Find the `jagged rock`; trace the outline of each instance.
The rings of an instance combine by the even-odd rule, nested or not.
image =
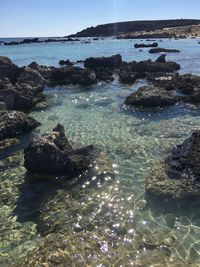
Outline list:
[[[133,84],[137,79],[141,78],[145,78],[145,73],[141,72],[142,73],[132,72],[131,71],[122,69],[121,71],[120,69],[119,78],[120,82],[126,84]]]
[[[162,72],[172,72],[180,69],[180,65],[175,62],[167,62],[165,63],[153,62],[150,60],[145,60],[147,61],[142,61],[138,62],[134,61],[129,63],[123,63],[121,69],[127,68],[127,67],[133,72],[140,72],[138,73],[145,72],[149,73]]]
[[[151,44],[143,44],[145,43],[137,44],[137,43],[133,46],[136,48],[145,48],[154,47],[158,47],[158,43],[155,42]]]
[[[65,65],[72,66],[73,64],[69,59],[67,60],[61,60],[59,61],[59,65]]]
[[[122,63],[122,59],[121,55],[117,54],[110,57],[91,57],[86,59],[84,65],[84,67],[94,69],[103,67],[104,68],[115,69],[120,67]]]
[[[150,49],[149,52],[150,53],[162,53],[160,52],[168,53],[166,52],[171,53],[179,53],[180,51],[176,49],[171,49],[157,48],[152,48],[154,49]]]
[[[89,70],[78,67],[62,67],[64,68],[60,68],[56,69],[52,72],[51,79],[52,84],[61,85],[74,84],[87,85],[91,85],[96,83],[96,79],[95,75],[91,72]]]
[[[149,81],[150,81],[156,86],[165,88],[167,90],[173,90],[184,95],[185,96],[181,98],[185,101],[188,102],[196,103],[200,102],[200,77],[190,74],[179,75],[177,72],[177,74],[170,77],[171,76],[166,76],[158,78],[150,78]]]
[[[4,101],[6,109],[9,110],[26,110],[31,109],[35,105],[33,101],[32,95],[30,96],[30,91],[33,89],[29,88],[28,92],[30,97],[23,95],[23,94],[15,89],[11,89],[1,90],[0,93],[0,98]]]
[[[127,105],[129,105],[137,107],[155,107],[166,106],[171,105],[178,101],[178,97],[175,96],[170,92],[162,88],[147,86],[145,86],[140,88],[135,92],[126,98],[125,103]]]
[[[38,93],[43,91],[44,87],[48,84],[48,82],[38,71],[28,67],[26,67],[18,78],[16,86],[21,86],[19,87],[25,86],[29,86]]]
[[[195,131],[190,138],[186,139],[181,145],[177,146],[166,159],[155,164],[152,170],[146,179],[146,191],[158,196],[180,199],[185,198],[192,197],[200,195],[200,153],[200,131]]]
[[[35,120],[22,112],[14,111],[1,111],[0,114],[0,140],[7,139],[5,138],[10,138],[29,132],[40,125],[40,123]]]
[[[159,56],[155,62],[162,63],[166,63],[165,57],[166,59],[166,54],[161,54],[163,55]]]
[[[112,81],[115,79],[111,76],[113,75],[112,69],[111,71],[109,68],[98,67],[100,68],[96,68],[95,71],[96,77],[98,80],[105,81]]]
[[[44,78],[48,80],[49,79],[50,79],[52,72],[52,71],[56,69],[56,68],[52,66],[48,67],[49,66],[40,65],[35,62],[33,62],[27,66],[30,67],[30,68],[38,71]]]
[[[11,82],[15,83],[17,78],[21,72],[21,68],[20,68],[14,64],[12,62],[9,58],[1,56],[0,57],[0,78],[8,78]]]
[[[73,177],[83,171],[89,169],[91,162],[91,153],[93,150],[93,146],[89,146],[81,149],[74,150],[69,143],[65,135],[64,127],[59,124],[53,129],[53,131],[38,138],[33,139],[33,140],[24,151],[25,155],[25,160],[24,165],[29,172],[48,174],[57,174],[57,175],[61,174],[65,175],[69,177]]]

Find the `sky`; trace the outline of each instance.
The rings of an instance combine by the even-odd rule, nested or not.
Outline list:
[[[188,18],[200,19],[200,0],[0,0],[0,37],[44,37],[63,36],[75,33],[85,28],[102,24],[113,22],[137,20],[146,20]]]

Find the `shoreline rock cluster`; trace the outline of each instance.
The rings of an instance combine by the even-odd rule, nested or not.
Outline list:
[[[50,43],[54,42],[52,43],[59,42],[72,42],[81,41],[77,38],[73,38],[67,37],[69,38],[50,38],[43,40],[38,39],[40,38],[28,38],[24,39],[21,41],[4,42],[1,42],[1,45],[11,46],[14,45],[31,44],[36,43]]]
[[[31,110],[44,97],[42,93],[45,87],[49,85],[60,85],[77,84],[85,86],[95,84],[99,81],[112,81],[114,72],[119,75],[119,81],[126,84],[132,84],[138,79],[146,79],[150,85],[140,88],[125,99],[125,104],[132,107],[142,107],[147,108],[169,106],[181,101],[192,103],[200,103],[200,77],[189,74],[181,75],[174,73],[180,69],[180,65],[175,62],[166,62],[164,53],[155,61],[148,60],[139,62],[133,61],[128,63],[122,61],[121,55],[115,55],[108,57],[89,58],[84,61],[84,68],[75,66],[68,60],[62,62],[63,66],[58,68],[43,66],[33,62],[28,66],[20,68],[11,62],[11,60],[5,57],[0,57],[0,96],[1,106],[4,110],[0,112],[0,133],[1,149],[13,144],[12,138],[29,132],[41,124],[24,113],[16,110]],[[38,173],[51,174],[66,174],[73,177],[79,173],[91,167],[93,146],[74,150],[69,143],[65,135],[64,128],[61,124],[56,126],[51,133],[33,139],[25,150],[25,160],[24,164],[27,170]],[[191,138],[182,145],[180,149],[173,153],[170,159],[156,165],[147,181],[147,191],[157,194],[159,193],[158,185],[160,182],[160,171],[163,175],[162,178],[168,179],[169,173],[165,170],[170,166],[170,175],[179,173],[180,179],[187,179],[185,186],[191,185],[191,181],[194,182],[194,177],[199,175],[198,170],[198,161],[195,155],[198,155],[199,138],[200,134],[194,133]],[[169,197],[181,197],[187,195],[182,193],[173,195],[169,189]],[[192,164],[188,155],[191,155],[195,166],[187,164]],[[195,179],[195,190],[199,179]],[[186,172],[182,173],[185,165]],[[162,189],[160,195],[164,194]],[[192,188],[189,192],[193,193]],[[155,190],[153,185],[155,181]],[[197,151],[195,146],[197,143]]]

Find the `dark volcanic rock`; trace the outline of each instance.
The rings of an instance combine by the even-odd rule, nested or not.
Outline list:
[[[38,71],[44,78],[48,80],[49,79],[50,79],[52,72],[52,71],[56,69],[56,68],[52,66],[50,67],[45,66],[37,64],[36,62],[33,62],[29,65],[27,66],[30,67],[30,68]]]
[[[166,63],[165,57],[166,59],[166,54],[161,54],[163,55],[159,56],[155,62],[162,63]]]
[[[145,43],[137,44],[137,43],[133,46],[136,48],[145,48],[154,47],[158,47],[158,43],[155,42],[151,44],[143,44]]]
[[[132,84],[133,83],[139,78],[144,78],[150,76],[151,73],[165,73],[172,72],[176,70],[180,69],[180,65],[174,62],[166,62],[165,59],[165,55],[162,55],[154,62],[150,60],[143,61],[139,62],[134,61],[127,63],[128,62],[123,62],[120,69],[119,76],[120,82],[128,84]]]
[[[48,83],[48,82],[38,71],[28,67],[26,67],[23,71],[18,78],[16,85],[17,86],[21,87],[29,85],[27,86],[29,86],[34,90],[37,92],[42,92],[44,88]]]
[[[147,86],[146,86],[139,88],[138,91],[137,91],[126,98],[125,103],[127,105],[129,105],[137,107],[159,107],[171,105],[178,101],[178,97],[175,96],[170,92],[162,88],[153,87]]]
[[[38,138],[35,138],[24,151],[25,155],[25,160],[24,164],[27,169],[28,170],[35,173],[52,174],[63,174],[72,177],[76,175],[85,170],[89,169],[91,162],[91,155],[93,150],[93,146],[89,146],[78,150],[74,150],[69,143],[65,135],[65,131],[63,125],[57,125],[53,130],[53,131]]]
[[[156,86],[165,88],[165,89],[170,91],[171,90],[177,91],[177,92],[182,94],[183,95],[182,99],[187,102],[198,103],[200,102],[200,77],[190,74],[179,75],[178,73],[175,75],[157,78],[150,78],[149,81],[150,81]]]
[[[94,69],[103,67],[104,68],[115,69],[120,67],[122,63],[122,59],[121,55],[117,54],[110,57],[99,57],[95,58],[91,57],[86,59],[84,65],[84,67]]]
[[[17,45],[26,44],[37,43],[42,42],[38,39],[40,38],[27,38],[23,40],[18,42],[15,41],[11,42],[5,42],[4,45]]]
[[[151,193],[155,195],[179,199],[184,198],[200,195],[200,131],[195,131],[190,138],[186,139],[183,143],[173,150],[171,154],[163,161],[156,163],[146,180],[146,190]]]
[[[0,56],[0,78],[8,78],[11,82],[15,83],[17,78],[21,72],[21,68],[20,68],[14,64],[12,62],[9,58]]]
[[[123,63],[121,69],[126,69],[127,67],[130,71],[135,72],[140,72],[138,73],[145,72],[149,73],[162,72],[172,72],[180,69],[180,65],[175,62],[168,62],[162,63],[158,62],[154,62],[150,60],[145,60],[147,61],[142,61],[138,62],[134,61],[129,63]]]
[[[59,68],[52,71],[51,79],[51,83],[53,84],[60,85],[74,84],[87,85],[91,85],[96,83],[96,79],[95,75],[91,72],[89,70],[78,67],[62,67],[64,68]]]
[[[95,71],[96,77],[98,80],[105,81],[112,81],[115,79],[111,76],[113,75],[113,71],[111,69],[107,68],[99,67],[100,68],[96,68]]]
[[[149,52],[150,53],[162,53],[160,52],[168,53],[166,52],[171,53],[177,53],[181,51],[175,49],[171,49],[157,48],[152,48],[154,49],[150,49]]]
[[[65,65],[72,66],[73,64],[69,59],[67,60],[61,60],[59,61],[59,65]]]
[[[22,112],[12,111],[1,111],[0,114],[0,140],[7,139],[5,138],[10,138],[29,132],[40,125],[41,124],[32,118],[26,115]]]
[[[30,87],[26,88],[27,92],[25,92],[25,86],[23,89],[23,92],[20,92],[19,88],[9,88],[4,90],[0,90],[0,99],[2,99],[5,104],[5,108],[8,110],[28,110],[34,107],[37,101],[34,101],[32,90]]]
[[[120,69],[119,78],[120,82],[126,84],[133,84],[137,79],[141,78],[145,78],[145,73],[141,72],[142,73],[133,72],[126,69],[122,69],[121,71]]]

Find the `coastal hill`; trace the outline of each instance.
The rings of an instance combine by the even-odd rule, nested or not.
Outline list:
[[[106,36],[110,36],[124,34],[140,31],[152,31],[159,30],[165,28],[181,27],[183,26],[198,25],[200,24],[200,20],[192,19],[178,19],[174,20],[160,20],[138,21],[133,21],[121,22],[105,24],[94,27],[93,26],[85,29],[72,35],[69,36],[72,37],[91,37]]]

